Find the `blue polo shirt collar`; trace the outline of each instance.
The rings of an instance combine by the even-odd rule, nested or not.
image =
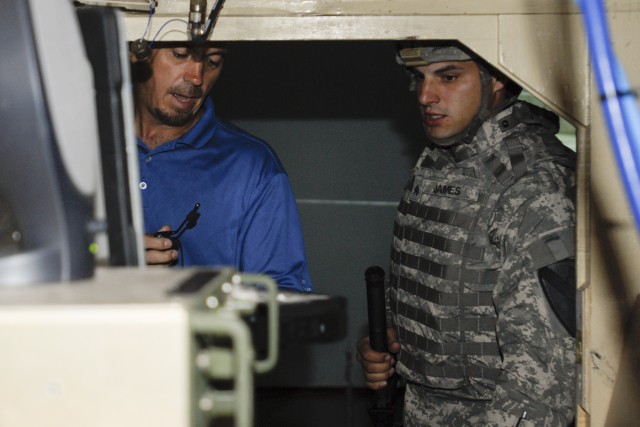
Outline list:
[[[138,147],[144,153],[168,151],[174,150],[178,144],[183,144],[188,145],[194,148],[200,148],[206,145],[212,138],[218,127],[215,112],[214,104],[211,98],[207,97],[204,102],[202,107],[204,112],[200,119],[187,133],[180,137],[164,143],[150,151],[140,138],[136,138]],[[213,127],[210,123],[214,123]]]

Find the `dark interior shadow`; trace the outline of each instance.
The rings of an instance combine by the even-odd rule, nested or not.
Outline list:
[[[213,93],[218,113],[228,119],[284,119],[291,120],[312,119],[316,120],[337,119],[341,120],[360,119],[388,119],[402,140],[404,153],[415,160],[424,147],[424,140],[414,96],[408,89],[409,81],[402,67],[395,62],[395,41],[279,41],[275,42],[231,42],[225,62],[225,69]]]

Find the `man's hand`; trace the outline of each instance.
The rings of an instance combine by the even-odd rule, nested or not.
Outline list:
[[[379,390],[386,387],[388,378],[395,373],[394,365],[395,361],[394,355],[398,353],[400,349],[400,344],[398,340],[396,331],[392,328],[387,328],[387,339],[389,352],[377,352],[371,348],[368,337],[363,338],[358,342],[357,349],[357,359],[362,365],[364,370],[367,387],[374,390]]]
[[[172,248],[172,243],[171,239],[160,237],[154,237],[151,235],[144,235],[145,259],[146,263],[150,265],[171,265],[178,257],[178,251]],[[157,231],[170,231],[171,229],[169,225],[165,225]]]

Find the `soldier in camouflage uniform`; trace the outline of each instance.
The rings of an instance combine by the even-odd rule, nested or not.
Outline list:
[[[389,327],[389,354],[372,351],[366,337],[357,344],[369,388],[380,389],[395,371],[406,381],[404,426],[568,426],[574,417],[575,369],[575,203],[575,155],[554,137],[560,128],[555,114],[516,99],[521,89],[460,44],[432,42],[399,50],[399,58],[414,78],[428,144],[412,172],[396,215],[387,296],[387,320]]]

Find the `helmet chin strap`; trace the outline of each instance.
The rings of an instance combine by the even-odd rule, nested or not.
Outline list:
[[[431,143],[444,148],[451,147],[462,144],[469,144],[471,142],[482,125],[488,118],[512,105],[517,101],[520,94],[521,88],[509,90],[508,87],[504,89],[504,97],[500,103],[492,106],[494,99],[493,87],[491,84],[493,77],[489,71],[481,63],[477,63],[480,70],[480,81],[482,85],[482,94],[480,100],[480,107],[478,111],[466,128],[456,135],[446,138],[441,139],[431,138],[427,133],[427,138]]]

